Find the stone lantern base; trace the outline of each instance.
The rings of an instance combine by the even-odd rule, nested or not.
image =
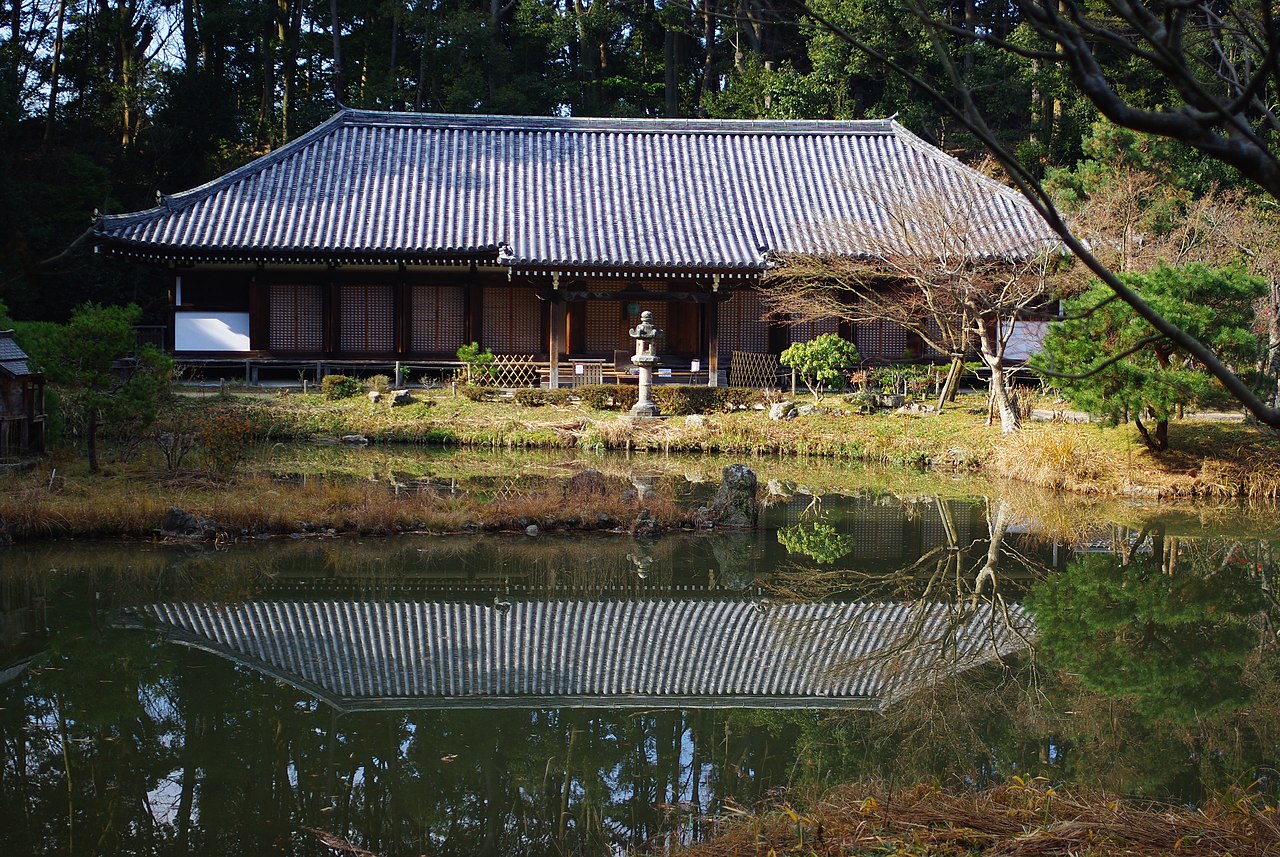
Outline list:
[[[630,417],[634,419],[654,419],[661,416],[660,412],[656,404],[651,401],[637,401],[631,408],[629,412]]]

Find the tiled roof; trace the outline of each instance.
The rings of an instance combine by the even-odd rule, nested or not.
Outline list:
[[[14,331],[10,330],[0,331],[0,370],[14,377],[33,374],[28,362],[28,356],[14,340]]]
[[[254,667],[345,710],[374,707],[566,706],[729,705],[878,708],[939,677],[1026,647],[1031,621],[1015,606],[1007,617],[982,606],[957,616],[952,605],[903,603],[771,603],[759,600],[616,600],[521,600],[500,604],[399,601],[253,601],[239,604],[165,603],[143,608],[171,638]]]
[[[808,250],[836,224],[860,220],[887,226],[885,211],[876,201],[885,187],[930,185],[971,214],[979,207],[983,237],[973,249],[982,256],[1019,256],[1034,252],[1049,240],[1047,228],[1025,200],[920,140],[894,121],[684,121],[429,115],[346,110],[285,146],[200,188],[163,198],[157,209],[102,218],[97,232],[104,247],[143,258],[269,259],[353,257],[370,261],[427,261],[452,256],[520,267],[681,268],[754,271],[764,268],[768,254]],[[858,254],[859,246],[844,246],[838,251]]]

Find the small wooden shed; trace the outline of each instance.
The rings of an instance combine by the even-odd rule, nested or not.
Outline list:
[[[44,452],[45,441],[44,376],[31,369],[28,356],[16,342],[13,330],[0,331],[0,457]]]

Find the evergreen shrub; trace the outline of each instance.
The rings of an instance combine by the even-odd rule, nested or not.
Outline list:
[[[336,374],[325,375],[321,382],[321,388],[323,397],[330,400],[337,400],[359,396],[362,391],[362,386],[359,380],[346,375]]]

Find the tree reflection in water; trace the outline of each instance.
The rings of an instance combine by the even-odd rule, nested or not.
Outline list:
[[[636,579],[627,540],[613,540],[589,563],[582,542],[517,546],[522,553],[486,560],[455,544],[460,561],[439,598],[573,597],[565,582],[594,589],[579,597],[802,597],[944,606],[957,621],[985,609],[995,618],[1026,604],[1040,628],[1026,636],[1038,649],[937,670],[884,711],[552,708],[338,712],[295,688],[215,655],[164,643],[153,634],[110,627],[119,607],[168,600],[234,602],[247,597],[311,597],[325,588],[353,597],[407,597],[398,563],[412,564],[424,543],[304,547],[302,555],[172,556],[124,548],[13,554],[1,573],[0,846],[12,854],[326,854],[311,830],[326,831],[380,854],[601,854],[702,835],[707,817],[731,800],[750,805],[779,787],[805,794],[842,781],[874,778],[893,786],[921,781],[981,785],[1018,773],[1185,801],[1256,777],[1272,795],[1280,726],[1280,678],[1273,664],[1275,549],[1268,541],[1192,539],[1156,529],[1140,534],[1114,530],[1106,553],[1052,551],[1048,539],[1027,532],[1017,508],[922,498],[895,509],[872,505],[880,533],[900,533],[912,545],[900,557],[876,556],[848,524],[862,506],[827,502],[823,520],[855,541],[849,556],[830,562],[781,555],[759,538],[726,550],[735,591],[717,589],[716,551],[698,542],[647,545],[647,578]],[[883,666],[906,670],[919,653],[906,643]],[[518,588],[500,565],[527,575]]]

